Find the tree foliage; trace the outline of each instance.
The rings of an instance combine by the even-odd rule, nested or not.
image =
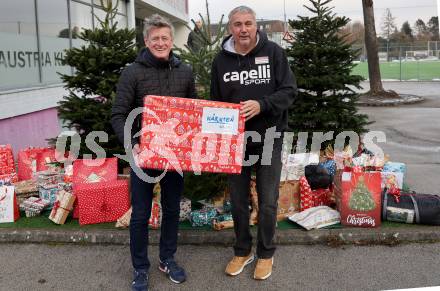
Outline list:
[[[343,36],[337,34],[349,22],[349,18],[337,16],[332,12],[332,8],[328,6],[331,0],[310,0],[311,7],[305,6],[312,16],[299,16],[299,20],[289,20],[290,26],[295,30],[295,41],[286,51],[291,60],[290,64],[297,78],[299,93],[296,101],[289,112],[289,127],[296,131],[317,132],[323,132],[334,131],[334,136],[343,131],[353,131],[359,133],[365,132],[368,124],[367,116],[357,112],[356,103],[359,96],[353,88],[360,88],[359,84],[363,77],[351,74],[354,65],[353,61],[357,58],[359,51],[353,51],[350,43],[346,43]]]
[[[59,103],[58,113],[65,126],[77,132],[81,136],[80,157],[85,153],[94,154],[85,144],[85,138],[91,131],[105,131],[109,136],[108,141],[97,141],[98,145],[104,148],[108,157],[116,153],[123,153],[123,148],[119,144],[110,123],[110,117],[113,100],[116,94],[116,85],[121,72],[127,64],[134,61],[137,53],[135,42],[135,30],[117,28],[117,21],[112,24],[117,12],[117,2],[114,6],[111,1],[100,0],[106,14],[105,19],[100,19],[95,15],[100,25],[93,29],[85,29],[77,36],[86,43],[79,47],[67,49],[63,63],[74,68],[74,75],[61,75],[69,94]]]

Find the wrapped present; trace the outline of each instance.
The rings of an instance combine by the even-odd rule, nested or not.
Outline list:
[[[36,180],[39,186],[57,185],[59,183],[63,181],[63,175],[59,170],[55,170],[54,169],[50,170],[42,171],[34,173],[34,177],[37,177],[33,180]]]
[[[382,171],[381,174],[381,187],[382,189],[386,188],[390,188],[394,186],[400,189],[403,189],[403,184],[404,174],[401,172],[386,172]]]
[[[14,186],[7,186],[3,185],[5,186],[0,186],[0,223],[4,223],[15,222],[20,216]]]
[[[54,204],[51,212],[49,216],[50,220],[57,224],[64,224],[68,215],[73,209],[73,204],[76,198],[72,193],[62,190],[58,192],[57,199]]]
[[[190,213],[190,220],[192,224],[193,227],[195,227],[207,225],[211,225],[212,221],[217,215],[217,210],[213,208],[206,208],[199,210],[195,210]]]
[[[243,116],[239,114],[240,104],[218,102],[206,100],[148,95],[144,100],[144,110],[142,122],[142,133],[140,139],[141,152],[139,156],[142,167],[146,168],[175,170],[179,171],[240,173],[243,159],[243,134],[245,121]]]
[[[212,228],[215,230],[219,230],[233,228],[234,226],[234,222],[232,220],[228,220],[222,221],[217,220],[217,218],[214,218],[212,221]]]
[[[68,165],[64,168],[64,172],[63,181],[66,183],[72,183],[73,181],[73,165],[71,164],[69,165]]]
[[[250,193],[251,211],[249,222],[250,225],[254,225],[258,223],[258,212],[259,208],[258,203],[258,196],[256,184],[256,178],[252,176],[250,183],[250,189],[249,193]]]
[[[17,195],[21,194],[32,193],[38,192],[38,185],[36,181],[34,180],[25,180],[18,182],[14,182],[13,184],[15,187],[15,191]]]
[[[116,223],[115,226],[115,227],[120,228],[125,228],[129,227],[131,218],[132,211],[132,207],[130,207],[122,216],[118,218]]]
[[[150,228],[155,229],[156,229],[160,228],[162,219],[162,213],[161,206],[160,202],[154,199],[153,198],[151,212],[148,224]]]
[[[78,185],[105,182],[116,181],[118,177],[117,170],[117,158],[107,158],[105,159],[97,159],[93,160],[85,159],[80,159],[76,160],[73,164],[73,170],[72,185]],[[79,200],[78,196],[74,204],[73,217],[75,219],[79,218],[79,210],[78,206]],[[76,195],[75,190],[74,193]]]
[[[335,204],[334,199],[332,191],[329,189],[320,189],[312,190],[306,178],[307,177],[300,177],[300,210],[301,212],[309,208],[319,206],[331,206]]]
[[[406,172],[406,166],[404,163],[394,162],[388,162],[384,164],[382,171],[385,172],[390,172],[401,173],[405,174]]]
[[[14,171],[13,173],[0,175],[0,185],[9,185],[14,183],[18,181],[18,177],[16,173]]]
[[[352,164],[353,152],[350,146],[346,146],[343,151],[338,151],[337,149],[334,153],[334,158],[333,158],[336,164],[337,169],[343,169],[347,166],[351,166]]]
[[[345,225],[364,227],[376,227],[380,226],[381,220],[381,176],[380,172],[343,172],[342,177],[342,187],[341,216],[341,223]]]
[[[50,205],[50,201],[35,197],[29,197],[21,203],[20,204],[20,210],[24,211],[26,216],[27,217],[33,217],[38,215],[46,208]]]
[[[300,188],[299,181],[286,181],[280,183],[279,190],[279,197],[278,202],[277,215],[285,215],[279,217],[287,218],[287,215],[299,211],[300,207]]]
[[[73,164],[73,184],[93,183],[114,181],[117,180],[117,158],[107,158],[103,159],[96,159],[92,160],[88,159],[80,159],[76,160]]]
[[[283,163],[282,167],[282,171],[285,171],[285,178],[281,177],[281,181],[295,181],[299,180],[301,176],[304,176],[304,172],[305,166],[312,164],[319,164],[319,153],[298,153],[296,154],[289,154],[286,159]]]
[[[13,154],[11,145],[7,144],[9,145],[0,145],[0,176],[11,174],[16,172],[15,169]]]
[[[179,221],[185,221],[190,219],[191,207],[191,200],[190,200],[187,198],[182,198],[180,202],[180,208]]]
[[[80,225],[101,223],[106,222],[114,222],[124,214],[130,207],[128,188],[128,180],[115,180],[103,183],[74,184],[74,194],[77,196],[79,209],[79,221]]]
[[[336,173],[336,162],[334,160],[328,159],[327,160],[319,163],[319,165],[323,166],[332,177],[334,177]]]
[[[57,184],[53,184],[55,185],[48,185],[39,187],[39,197],[44,200],[48,200],[50,203],[48,209],[52,209],[53,204],[54,204],[57,199],[57,195],[60,189],[59,188]]]
[[[26,149],[19,151],[18,156],[18,180],[28,180],[33,178],[33,176],[36,172],[43,171],[48,169],[50,165],[56,162],[55,157],[55,148],[33,148],[31,147]]]
[[[298,213],[296,213],[288,217],[289,220],[294,222],[305,228],[306,230],[317,229],[336,224],[340,223],[340,216],[339,212],[327,206],[318,206],[316,207],[312,207]]]
[[[231,212],[232,210],[232,205],[230,199],[225,199],[223,205],[223,212],[226,213]]]

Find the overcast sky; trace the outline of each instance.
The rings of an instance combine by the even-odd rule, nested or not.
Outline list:
[[[418,17],[427,23],[431,16],[437,16],[437,0],[418,0],[414,1],[402,0],[376,0],[374,3],[376,25],[378,28],[387,7],[389,8],[392,14],[396,19],[396,24],[399,30],[404,21],[409,21],[410,25],[413,26]],[[239,5],[246,5],[254,9],[257,14],[257,18],[284,20],[284,0],[243,0],[239,1],[233,0],[208,0],[211,19],[212,24],[218,22],[223,13],[225,17],[227,21],[227,15],[231,9]],[[329,4],[334,7],[334,12],[340,15],[346,16],[353,20],[363,21],[362,6],[362,0],[334,0]],[[307,10],[302,6],[311,2],[305,0],[285,0],[287,19],[295,19],[299,15],[309,15]],[[198,12],[206,16],[206,11],[205,0],[189,0],[189,16],[194,19],[198,18]]]

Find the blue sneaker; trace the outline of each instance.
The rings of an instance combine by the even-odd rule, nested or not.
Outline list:
[[[184,282],[186,279],[186,275],[184,269],[178,266],[174,259],[169,259],[162,261],[160,259],[159,270],[167,274],[170,280],[173,282],[178,284]]]
[[[147,270],[137,269],[136,271],[136,268],[133,272],[133,278],[132,287],[132,291],[148,291],[148,274]]]

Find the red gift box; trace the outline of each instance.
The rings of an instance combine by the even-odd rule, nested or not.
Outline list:
[[[34,173],[40,171],[44,171],[48,169],[48,164],[51,163],[56,162],[55,157],[55,148],[33,148],[31,147],[26,149],[19,151],[18,156],[18,177],[19,181],[32,179]]]
[[[79,159],[74,161],[73,166],[73,173],[72,182],[75,188],[78,185],[103,182],[109,182],[117,180],[117,158],[107,158],[103,159]],[[79,201],[79,197],[78,196],[75,202],[74,201],[73,218],[79,218],[79,209],[78,205]],[[75,196],[77,191],[74,191]]]
[[[341,224],[346,225],[364,227],[378,227],[381,223],[381,172],[356,172],[355,171],[342,173],[342,188],[341,211]]]
[[[15,173],[15,168],[13,154],[11,145],[7,144],[9,145],[0,145],[0,176]]]
[[[144,108],[140,141],[141,152],[139,156],[141,166],[145,168],[162,169],[202,172],[233,173],[240,173],[243,159],[244,118],[239,114],[240,104],[183,98],[147,95],[144,99]]]
[[[111,182],[88,184],[82,184],[79,186],[75,186],[74,191],[77,196],[80,215],[79,216],[79,221],[80,225],[101,223],[108,222],[114,222],[126,212],[130,207],[128,184],[128,180],[116,180]]]
[[[117,158],[107,158],[103,159],[80,159],[76,160],[73,164],[73,184],[90,183],[101,182],[105,182],[117,180]]]
[[[309,208],[320,206],[332,206],[334,203],[333,194],[332,190],[328,188],[326,189],[318,189],[312,190],[305,176],[300,177],[300,211],[303,211]]]

